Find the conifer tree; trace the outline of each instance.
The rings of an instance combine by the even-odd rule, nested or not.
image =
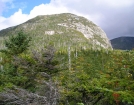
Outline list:
[[[0,51],[2,52],[9,55],[17,55],[21,53],[22,53],[27,50],[29,46],[29,42],[31,41],[31,37],[29,37],[24,33],[22,32],[24,31],[19,31],[21,32],[17,32],[19,33],[15,36],[10,36],[8,40],[5,40],[5,47],[8,48]]]

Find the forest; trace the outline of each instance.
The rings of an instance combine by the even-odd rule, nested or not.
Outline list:
[[[56,49],[51,42],[48,46],[44,46],[41,51],[33,50],[35,49],[29,50],[30,42],[33,39],[24,33],[24,32],[20,31],[16,36],[11,36],[7,39],[6,39],[4,43],[6,48],[1,50],[0,51],[0,105],[134,105],[134,50],[125,51],[121,50],[98,49],[76,49],[72,51],[70,50],[71,46],[70,46],[64,51],[60,50],[56,50]]]

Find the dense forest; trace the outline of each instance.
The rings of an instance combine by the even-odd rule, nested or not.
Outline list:
[[[32,38],[26,35],[21,30],[16,36],[12,36],[5,40],[5,49],[0,50],[0,55],[1,59],[0,64],[0,105],[134,105],[134,51],[129,49],[129,51],[101,49],[97,50],[93,49],[82,49],[70,51],[70,45],[67,50],[63,51],[57,50],[54,47],[52,42],[49,46],[44,46],[41,51],[34,50],[29,50],[30,42]]]

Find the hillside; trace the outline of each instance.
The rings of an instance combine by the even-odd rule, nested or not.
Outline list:
[[[58,15],[39,16],[20,25],[3,30],[0,33],[0,41],[1,45],[0,56],[0,105],[134,105],[134,50],[127,51],[119,50],[107,50],[112,48],[104,32],[97,26],[91,22],[82,17],[70,14],[62,14]],[[78,24],[72,22],[77,18],[75,17],[79,18],[80,25],[78,28]],[[62,24],[64,20],[67,20],[66,23]],[[74,20],[69,23],[70,18]],[[3,39],[6,39],[5,43],[3,43]],[[98,50],[100,47],[105,49]],[[15,36],[7,37],[11,35]]]
[[[17,26],[11,27],[0,31],[0,44],[1,44],[0,48],[3,48],[3,39],[7,37],[7,36],[14,35],[20,30],[22,30],[26,33],[31,36],[33,40],[31,43],[31,45],[32,45],[30,49],[35,49],[39,50],[43,48],[42,47],[49,45],[50,43],[55,45],[54,46],[58,49],[63,50],[67,50],[69,46],[71,49],[72,50],[81,48],[84,49],[91,49],[89,48],[97,49],[101,47],[101,48],[112,49],[111,45],[104,31],[99,27],[92,22],[83,17],[77,16],[73,14],[68,13],[64,13],[62,14],[48,15],[38,16],[24,23]]]
[[[119,37],[111,40],[111,44],[114,49],[128,50],[132,50],[134,47],[134,37]]]

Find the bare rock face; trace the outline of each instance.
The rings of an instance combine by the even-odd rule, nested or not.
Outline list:
[[[31,48],[41,49],[44,45],[46,46],[51,43],[53,43],[56,48],[61,50],[66,49],[69,47],[72,49],[70,50],[82,48],[85,49],[90,49],[90,48],[94,49],[98,49],[102,48],[107,49],[112,49],[112,47],[104,31],[99,27],[92,22],[87,19],[83,17],[78,16],[73,14],[68,13],[64,13],[62,14],[48,15],[38,16],[20,25],[13,27],[0,31],[0,36],[7,36],[11,34],[11,33],[14,34],[18,31],[20,30],[24,30],[27,33],[32,36],[33,40],[32,44],[33,46]]]

